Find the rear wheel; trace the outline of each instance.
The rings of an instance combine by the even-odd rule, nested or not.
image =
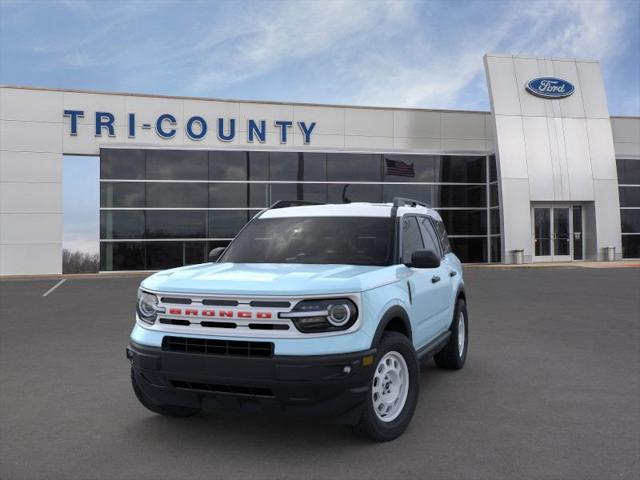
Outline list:
[[[202,409],[173,405],[157,405],[147,398],[139,385],[139,381],[145,381],[140,379],[133,369],[131,369],[131,380],[133,389],[136,396],[139,401],[144,407],[153,412],[161,415],[173,417],[189,417],[199,413]]]
[[[447,344],[439,353],[434,356],[435,363],[439,368],[453,370],[461,369],[464,365],[467,357],[468,339],[468,317],[465,300],[458,298],[452,324],[450,329],[451,335]]]
[[[395,332],[386,332],[382,337],[378,350],[365,410],[359,423],[353,427],[355,433],[379,442],[383,442],[393,440],[403,433],[412,419],[417,402],[419,389],[418,384],[419,368],[416,354],[412,344],[406,336]]]

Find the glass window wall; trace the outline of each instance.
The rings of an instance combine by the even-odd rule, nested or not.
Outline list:
[[[160,150],[146,150],[146,180],[207,180],[209,176],[208,154],[204,151],[182,151]]]
[[[439,212],[450,236],[452,250],[465,262],[500,261],[500,216],[496,165],[494,156],[297,152],[195,151],[121,149],[102,149],[101,154],[101,270],[157,269],[207,261],[207,251],[214,246],[226,245],[259,210],[279,200],[299,200],[334,203],[355,202],[389,202],[396,196],[412,198],[429,204]],[[624,190],[625,203],[637,204],[635,193]]]
[[[619,188],[619,194],[622,240],[622,254],[623,258],[640,258],[640,159],[617,159],[617,168]]]

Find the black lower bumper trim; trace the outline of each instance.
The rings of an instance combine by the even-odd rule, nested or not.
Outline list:
[[[127,357],[130,361],[138,384],[147,398],[157,405],[172,405],[219,410],[258,412],[276,414],[327,416],[335,417],[343,423],[354,423],[359,419],[369,388],[373,362],[364,365],[363,358],[375,355],[375,349],[350,354],[311,356],[237,357],[221,355],[177,352],[131,343],[127,349]]]

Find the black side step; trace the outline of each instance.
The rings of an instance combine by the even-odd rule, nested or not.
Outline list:
[[[435,339],[417,351],[417,356],[421,359],[428,358],[433,356],[439,352],[447,343],[451,335],[451,331],[446,331],[440,335]]]

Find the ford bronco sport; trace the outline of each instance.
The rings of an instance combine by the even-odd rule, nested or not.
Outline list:
[[[331,416],[353,427],[355,432],[378,441],[393,440],[407,428],[416,407],[419,389],[419,359],[434,357],[437,366],[446,369],[462,369],[467,355],[468,321],[461,262],[451,251],[443,223],[438,213],[417,201],[397,198],[390,204],[357,203],[330,205],[282,201],[256,215],[227,247],[211,250],[210,263],[181,267],[156,273],[142,281],[138,293],[136,320],[127,349],[134,392],[145,408],[163,415],[187,417],[206,409]]]

